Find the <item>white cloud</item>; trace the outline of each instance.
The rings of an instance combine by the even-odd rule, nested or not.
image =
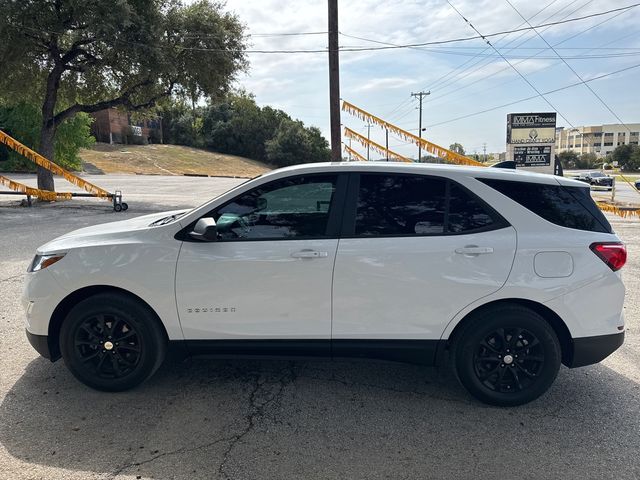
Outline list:
[[[386,78],[378,78],[369,80],[354,90],[357,92],[370,92],[393,89],[403,88],[415,84],[415,80],[399,77],[388,77]]]
[[[411,90],[433,89],[426,105],[438,105],[435,109],[425,111],[431,124],[531,95],[532,89],[500,58],[484,59],[412,49],[391,50],[341,53],[341,96],[383,117],[387,115],[410,126],[417,115],[408,101]],[[340,32],[389,43],[404,44],[473,36],[474,32],[444,0],[340,0]],[[239,85],[255,93],[258,102],[281,107],[293,116],[320,127],[326,135],[328,128],[328,84],[327,53],[309,54],[249,54],[250,72],[237,80]],[[252,34],[251,49],[286,50],[326,49],[327,35],[283,36],[262,36],[266,33],[291,32],[323,32],[327,30],[327,6],[325,0],[229,0],[226,8],[237,13]],[[550,43],[556,44],[574,36],[563,47],[601,46],[633,31],[640,18],[640,7],[603,22],[612,15],[552,27],[541,33]],[[432,133],[445,144],[454,140],[476,142],[487,141],[494,150],[504,143],[504,111],[488,114],[438,128]],[[514,29],[522,25],[524,20],[506,3],[489,0],[450,0],[482,34]],[[568,17],[578,17],[617,7],[617,2],[575,2],[564,0],[542,4],[525,0],[511,0],[521,13],[535,25]],[[571,83],[575,77],[561,65],[551,71],[550,66],[559,63],[547,57],[511,61],[540,88],[548,90]],[[508,52],[514,46],[534,47],[545,46],[533,32],[491,38],[492,44],[510,55],[533,55],[536,51],[520,49]],[[576,92],[567,91],[558,96],[562,111],[579,110],[584,118],[594,103],[586,88]],[[627,65],[630,59],[570,61],[586,78],[594,76],[588,72],[609,72]],[[487,46],[481,39],[468,42],[451,44],[450,52],[471,52],[458,47],[478,47],[477,53]],[[639,101],[630,102],[613,98],[613,106],[624,113],[640,110]],[[341,45],[370,47],[378,44],[340,36]],[[549,108],[540,98],[512,108]],[[638,37],[628,37],[611,46],[637,46]],[[360,129],[360,122],[344,114],[343,123]],[[593,110],[593,120],[586,118],[582,123],[598,123],[601,110]],[[616,80],[624,81],[638,74],[632,71]],[[482,140],[476,136],[480,122],[482,126]],[[598,87],[605,89],[606,79]],[[602,26],[588,30],[602,21]],[[550,57],[549,51],[540,56]],[[456,134],[446,133],[455,128]]]

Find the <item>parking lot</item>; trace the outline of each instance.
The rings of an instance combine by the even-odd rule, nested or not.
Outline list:
[[[627,290],[625,308],[627,335],[624,346],[601,364],[574,370],[562,368],[554,386],[545,396],[526,406],[508,409],[488,407],[472,399],[447,370],[372,361],[230,361],[196,359],[185,362],[168,361],[152,379],[134,391],[115,394],[95,392],[77,382],[60,362],[53,364],[37,355],[25,338],[20,296],[23,276],[37,246],[75,228],[201,203],[244,180],[236,179],[107,175],[89,179],[109,189],[121,188],[131,209],[115,214],[106,201],[77,200],[28,208],[18,206],[18,197],[0,197],[0,479],[125,479],[146,478],[206,479],[217,478],[244,479],[319,478],[330,479],[481,478],[640,478],[640,259],[640,219],[608,216],[615,230],[627,245],[629,258],[623,272]],[[11,176],[17,180],[33,184],[33,176]]]

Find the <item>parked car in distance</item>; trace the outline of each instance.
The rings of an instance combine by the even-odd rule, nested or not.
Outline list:
[[[636,180],[635,183],[635,188],[638,190],[640,190],[640,179],[638,180]]]
[[[54,361],[61,357],[75,377],[95,389],[111,391],[130,389],[150,377],[162,362],[168,347],[187,349],[190,355],[310,357],[364,357],[431,365],[451,364],[464,388],[483,402],[506,407],[526,403],[543,394],[553,384],[561,364],[576,368],[601,361],[621,345],[624,337],[623,303],[625,292],[619,271],[626,261],[626,249],[582,183],[561,177],[490,168],[375,162],[351,162],[288,167],[257,177],[192,210],[166,212],[80,229],[39,247],[26,275],[23,299],[28,340],[41,355]]]
[[[593,171],[589,172],[580,173],[575,179],[589,184],[592,186],[605,187],[609,190],[613,189],[614,181],[614,177],[603,173],[599,171]]]

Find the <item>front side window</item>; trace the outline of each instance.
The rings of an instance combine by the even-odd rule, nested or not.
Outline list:
[[[315,175],[282,179],[254,189],[239,196],[216,210],[213,214],[220,240],[241,240],[292,239],[318,238],[326,236],[331,207],[336,188],[337,175]]]
[[[408,236],[443,235],[467,233],[502,226],[480,201],[462,187],[447,179],[416,175],[403,175],[361,174],[358,196],[354,232],[356,236]]]

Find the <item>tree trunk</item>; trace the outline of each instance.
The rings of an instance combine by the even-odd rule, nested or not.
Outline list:
[[[54,142],[55,128],[51,124],[50,120],[43,119],[43,123],[40,138],[40,144],[38,150],[40,154],[51,161],[54,161]],[[53,174],[48,170],[39,166],[37,168],[37,183],[39,189],[53,191],[55,191]]]
[[[48,76],[42,110],[42,123],[38,153],[53,162],[54,160],[54,140],[56,129],[56,125],[54,120],[54,116],[60,79],[63,69],[61,64],[57,63]],[[54,185],[53,174],[48,170],[38,166],[37,171],[37,180],[39,189],[54,191]]]

